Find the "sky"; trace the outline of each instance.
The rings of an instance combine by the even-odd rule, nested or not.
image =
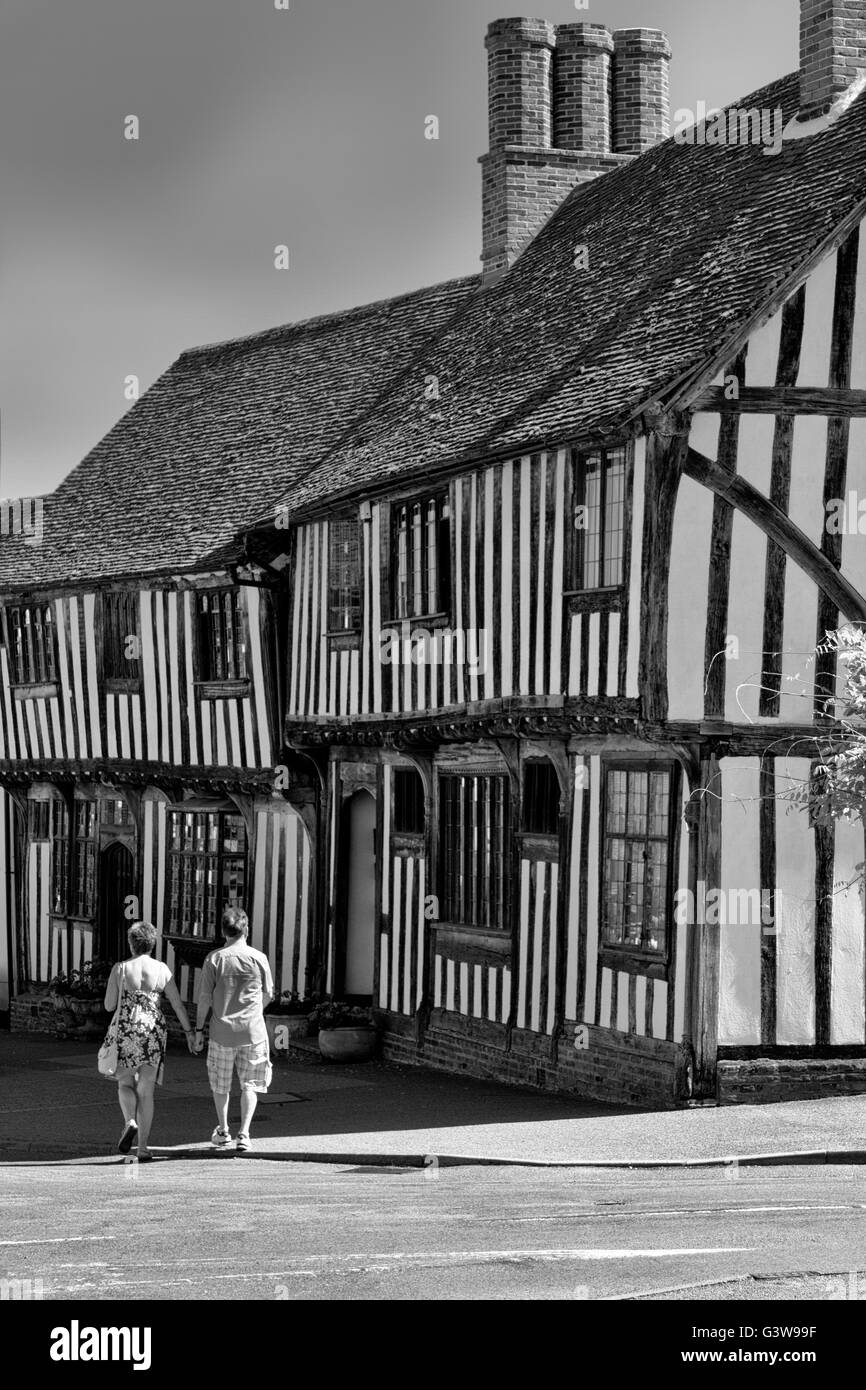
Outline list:
[[[480,156],[487,146],[485,29],[494,18],[530,13],[560,23],[579,21],[665,30],[672,42],[671,109],[722,106],[797,67],[798,0],[594,0],[578,11],[574,0],[541,0],[533,5],[497,0],[289,0],[289,10],[274,7],[283,0],[1,0],[0,25],[0,497],[49,492],[131,405],[124,392],[131,375],[144,391],[184,349],[382,298],[480,270]],[[289,246],[289,270],[274,269],[274,247]],[[424,139],[427,115],[439,117],[440,140]],[[129,115],[138,116],[139,140],[123,138]]]

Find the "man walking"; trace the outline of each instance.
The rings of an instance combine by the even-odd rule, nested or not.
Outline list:
[[[218,1149],[231,1143],[228,1121],[228,1109],[233,1070],[237,1069],[241,1092],[241,1126],[236,1139],[236,1150],[246,1153],[251,1147],[249,1132],[259,1093],[267,1092],[272,1076],[268,1035],[262,1011],[274,996],[274,986],[267,957],[247,944],[248,915],[240,908],[228,907],[222,912],[221,926],[225,946],[210,953],[204,964],[197,1008],[195,1050],[200,1053],[204,1047],[203,1028],[212,1009],[207,1060],[208,1075],[215,1102],[218,1122],[210,1141]]]

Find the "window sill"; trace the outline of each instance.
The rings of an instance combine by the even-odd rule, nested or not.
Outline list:
[[[333,650],[353,650],[360,649],[361,641],[361,631],[341,631],[339,632],[329,632],[325,634],[329,647]]]
[[[616,611],[621,608],[624,602],[624,588],[620,586],[609,588],[566,591],[563,595],[569,612],[585,612]]]
[[[560,856],[559,834],[555,833],[548,833],[524,831],[518,833],[517,837],[521,852],[521,858],[540,860],[548,862],[558,861]]]
[[[391,848],[394,854],[404,857],[425,857],[425,836],[423,832],[404,832],[392,831],[391,838]]]
[[[668,980],[669,965],[665,955],[626,948],[615,948],[608,946],[600,949],[600,964],[613,971],[646,976],[655,979]]]
[[[14,684],[12,688],[13,698],[20,701],[37,698],[57,698],[60,692],[59,682],[33,682]]]
[[[140,676],[118,678],[120,677],[104,678],[103,685],[105,692],[109,694],[135,694],[141,692],[141,680]]]
[[[435,949],[446,954],[453,954],[453,948],[472,948],[497,957],[511,957],[511,932],[506,929],[480,928],[467,925],[444,922],[432,922],[431,926],[435,934]]]
[[[411,632],[418,629],[429,630],[449,627],[452,622],[452,615],[440,612],[426,615],[415,615],[404,617],[392,617],[382,623],[382,633],[394,629],[400,630],[407,624]]]
[[[202,681],[194,683],[197,694],[200,699],[224,699],[241,697],[250,694],[252,684],[248,678],[217,681]]]

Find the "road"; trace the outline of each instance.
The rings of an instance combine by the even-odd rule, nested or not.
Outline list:
[[[115,1161],[0,1165],[0,1276],[41,1281],[44,1299],[511,1300],[597,1300],[641,1296],[727,1298],[731,1297],[866,1298],[866,1237],[866,1167],[816,1167],[654,1172],[466,1167],[430,1169],[346,1167],[216,1154],[204,1159],[170,1159],[141,1168]],[[753,1285],[752,1275],[774,1277]]]

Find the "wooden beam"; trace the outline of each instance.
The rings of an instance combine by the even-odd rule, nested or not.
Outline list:
[[[643,546],[643,567],[640,616],[641,644],[639,663],[639,687],[643,716],[649,720],[666,719],[668,706],[667,658],[668,590],[674,515],[679,483],[688,449],[689,417],[680,414],[661,417],[647,440]]]
[[[693,407],[695,413],[742,414],[769,414],[777,417],[822,416],[849,419],[866,417],[866,391],[834,387],[742,387],[737,399],[727,399],[725,387],[711,387],[703,392]]]
[[[695,1098],[713,1099],[716,1094],[720,968],[720,927],[700,920],[706,914],[700,913],[691,929],[693,939],[689,970],[691,1035],[695,1056]],[[700,807],[697,834],[697,879],[707,892],[721,888],[722,819],[722,781],[719,761],[713,756],[702,759],[699,791]]]
[[[723,497],[716,495],[714,499],[710,546],[704,668],[705,674],[704,714],[706,718],[722,717],[725,712],[727,665],[725,657],[730,589],[730,573],[734,509]],[[721,418],[718,445],[718,466],[731,476],[737,473],[740,415],[727,415]],[[727,372],[743,387],[745,382],[747,351],[745,347]]]
[[[686,475],[728,501],[772,539],[781,545],[845,616],[852,621],[866,622],[866,599],[833,565],[789,517],[742,477],[733,477],[716,463],[689,447],[683,471]]]
[[[761,895],[760,934],[761,1006],[761,1040],[769,1045],[775,1045],[777,1038],[777,962],[778,896],[776,890],[777,863],[776,842],[776,810],[775,757],[769,756],[761,759],[759,787],[759,856]],[[768,900],[772,905],[772,922],[764,921],[764,903]]]

